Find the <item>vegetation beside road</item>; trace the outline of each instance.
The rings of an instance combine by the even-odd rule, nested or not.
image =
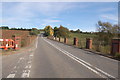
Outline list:
[[[36,42],[36,38],[34,38],[34,39],[28,46],[22,47],[20,48],[22,49],[14,50],[10,49],[6,51],[4,50],[1,51],[3,56],[15,54],[27,52],[32,49],[35,49],[36,45],[35,46]]]
[[[119,26],[116,24],[114,25],[108,22],[104,22],[98,21],[97,25],[96,28],[97,26],[97,31],[95,32],[84,32],[80,30],[82,29],[73,30],[69,30],[68,28],[61,25],[59,26],[61,27],[55,27],[53,28],[49,25],[45,27],[46,28],[39,30],[41,29],[34,28],[30,29],[16,28],[10,28],[6,26],[4,27],[0,27],[0,29],[7,30],[12,30],[23,31],[27,31],[29,32],[29,36],[27,34],[27,36],[26,39],[23,39],[22,42],[23,47],[22,45],[23,48],[24,46],[24,44],[28,43],[24,40],[30,40],[31,39],[27,39],[30,36],[33,37],[31,36],[36,36],[41,32],[39,31],[43,31],[44,32],[44,36],[46,36],[52,38],[61,38],[61,42],[64,42],[64,38],[68,38],[68,43],[69,45],[73,45],[73,38],[76,37],[77,37],[79,41],[77,42],[79,42],[78,45],[79,48],[86,48],[86,38],[91,38],[93,42],[92,45],[92,50],[103,53],[104,54],[110,54],[111,52],[111,42],[112,44],[111,40],[115,38],[116,39],[120,39],[120,26]],[[115,55],[113,56],[118,57],[120,56],[120,54],[119,53],[114,53]]]
[[[21,28],[10,28],[7,26],[1,26],[0,29],[2,29],[2,35],[1,35],[3,39],[13,39],[13,35],[18,35],[16,36],[21,37],[21,47],[23,47],[28,46],[31,42],[32,41],[33,41],[40,32],[41,31],[36,28],[29,29],[23,28],[25,29]]]
[[[92,50],[100,52],[104,54],[110,54],[111,52],[111,45],[112,41],[111,43],[112,39],[116,38],[114,39],[120,39],[120,26],[119,26],[116,24],[114,25],[108,22],[104,22],[98,21],[97,26],[97,32],[83,32],[79,29],[75,31],[74,30],[70,30],[65,27],[64,28],[61,24],[59,28],[58,27],[54,27],[54,28],[53,30],[51,26],[51,31],[55,34],[53,35],[48,35],[46,36],[61,37],[61,42],[64,42],[63,38],[68,38],[68,43],[69,45],[73,45],[73,38],[76,37],[77,37],[79,41],[78,46],[80,48],[85,48],[86,46],[86,38],[91,38],[93,41],[92,46],[93,44]],[[120,56],[120,54],[119,53],[114,53],[115,55],[113,56],[118,57]]]
[[[6,55],[13,54],[22,50],[24,50],[25,47],[25,50],[28,46],[29,48],[29,44],[30,46],[32,42],[35,41],[35,40],[37,36],[40,32],[41,31],[35,28],[30,29],[16,28],[10,28],[6,26],[1,26],[0,28],[2,32],[2,34],[0,34],[1,35],[1,39],[13,39],[14,40],[15,35],[16,37],[20,37],[20,43],[17,45],[20,45],[20,47],[17,51],[13,49],[10,49],[10,47],[7,51],[3,50],[5,49],[1,50],[2,51],[2,55]]]

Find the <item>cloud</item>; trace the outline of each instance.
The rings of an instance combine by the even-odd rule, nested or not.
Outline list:
[[[109,20],[118,21],[118,17],[116,15],[108,14],[104,14],[100,16],[103,18]]]
[[[47,24],[42,24],[40,25],[45,26]]]
[[[68,11],[77,7],[81,8],[85,8],[87,6],[85,4],[83,5],[84,4],[78,5],[76,3],[72,4],[74,3],[66,3],[68,2],[63,3],[55,2],[54,3],[48,2],[43,3],[45,2],[41,3],[35,3],[36,6],[32,6],[31,4],[32,8],[34,8],[36,12],[41,13],[44,15],[49,16],[57,16],[65,11]]]
[[[80,8],[84,8],[88,6],[81,4],[82,5],[77,4],[76,6],[76,3],[66,3],[68,2],[63,3],[53,2],[55,3],[48,2],[44,2],[40,3],[40,2],[38,3],[34,2],[30,3],[32,2],[18,2],[14,3],[10,2],[12,3],[3,3],[3,7],[2,10],[3,8],[2,14],[3,12],[3,24],[14,25],[19,25],[23,24],[24,25],[32,23],[34,24],[35,23],[40,24],[40,22],[44,22],[41,24],[52,23],[61,22],[61,21],[57,19],[61,13],[66,12],[64,11],[68,11],[75,8],[79,7]],[[44,19],[43,17],[44,15],[45,17]],[[47,16],[48,19],[46,19]]]
[[[44,21],[44,23],[50,23],[61,22],[60,20],[56,20],[50,19],[46,19],[42,21]]]
[[[70,26],[72,24],[67,24],[67,26]]]
[[[115,10],[115,8],[103,8],[98,11],[100,12],[107,12]]]
[[[70,27],[69,31],[70,30],[74,30],[75,31],[79,29],[82,30],[78,27]]]
[[[4,3],[3,6],[4,6],[3,10],[7,15],[8,13],[6,12],[11,12],[9,14],[13,15],[16,16],[14,15],[19,16],[34,17],[35,15],[44,14],[42,15],[53,16],[54,14],[54,18],[56,14],[57,15],[67,10],[73,9],[79,7],[80,8],[84,8],[88,6],[84,4],[69,3],[65,2],[66,3],[53,2],[55,3],[49,2],[40,2],[42,3],[38,2],[40,3],[32,2],[33,3],[29,2],[24,2],[22,3]]]

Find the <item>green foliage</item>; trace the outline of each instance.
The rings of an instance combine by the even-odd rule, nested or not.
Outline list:
[[[6,29],[6,30],[10,28],[7,26],[1,26],[0,29]]]
[[[58,35],[59,28],[55,27],[54,28],[54,37],[57,37]]]
[[[79,28],[78,30],[75,31],[78,33],[80,33],[81,32]]]
[[[78,47],[83,48],[85,48],[86,44],[86,38],[92,38],[96,37],[96,34],[89,34],[77,33],[70,33],[70,37],[68,41],[70,43],[68,44],[73,44],[73,38],[76,37],[78,38],[79,42]]]
[[[51,26],[47,26],[44,28],[45,34],[45,36],[53,36],[54,32]]]
[[[36,36],[41,32],[35,28],[32,28],[31,32],[30,30],[30,35],[36,35]]]
[[[24,47],[26,43],[25,44],[25,40],[21,40],[21,47]]]
[[[117,53],[116,52],[115,57],[120,59],[120,53]]]
[[[10,28],[10,30],[20,30],[27,31],[31,31],[32,29],[20,28]]]
[[[63,37],[63,38],[71,36],[69,35],[70,33],[69,29],[66,28],[61,25],[60,26],[59,28],[55,27],[54,29],[55,33],[54,35],[58,37]]]
[[[101,42],[105,45],[107,45],[111,43],[111,39],[117,37],[118,37],[119,31],[118,33],[119,29],[119,26],[117,25],[112,25],[112,24],[108,22],[104,22],[98,21],[97,27],[98,25],[98,31],[100,31],[96,34],[99,36],[96,37],[97,41]],[[99,42],[99,44],[100,44],[100,43]]]
[[[77,29],[76,31],[72,30],[70,30],[70,32],[75,33],[81,33],[83,32],[79,30],[81,29]]]

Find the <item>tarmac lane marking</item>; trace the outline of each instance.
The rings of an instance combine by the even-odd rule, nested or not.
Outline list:
[[[9,78],[14,78],[15,76],[15,74],[10,74],[6,77]]]

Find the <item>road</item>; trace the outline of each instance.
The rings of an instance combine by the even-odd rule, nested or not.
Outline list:
[[[118,78],[118,61],[104,57],[100,55],[95,54],[91,52],[85,51],[81,49],[75,48],[71,46],[60,43],[56,41],[50,40],[42,37],[38,37],[35,44],[34,43],[34,48],[30,48],[30,49],[21,53],[16,54],[7,56],[3,56],[2,61],[2,77],[5,78]]]

